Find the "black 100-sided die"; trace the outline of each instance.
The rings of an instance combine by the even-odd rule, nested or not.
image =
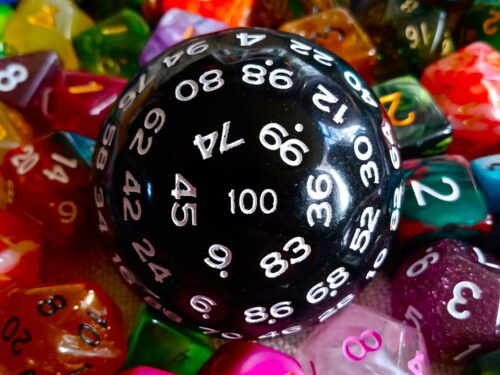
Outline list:
[[[391,234],[398,225],[402,195],[399,150],[391,127],[373,93],[349,65],[326,50],[295,35],[260,29],[232,29],[184,41],[168,50],[145,67],[123,92],[103,128],[95,150],[94,165],[94,200],[98,227],[114,252],[113,259],[124,279],[140,293],[148,303],[176,322],[184,322],[207,333],[227,338],[264,338],[296,332],[307,326],[326,319],[348,303],[375,274],[387,255]]]

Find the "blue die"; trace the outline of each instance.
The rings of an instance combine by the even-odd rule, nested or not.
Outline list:
[[[500,154],[497,154],[476,159],[471,162],[472,171],[486,199],[490,211],[494,213],[500,213]]]

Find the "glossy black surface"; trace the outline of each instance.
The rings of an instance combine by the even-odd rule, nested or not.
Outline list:
[[[271,332],[290,333],[315,322],[327,310],[345,303],[365,285],[378,255],[390,242],[390,220],[397,197],[393,196],[400,182],[397,150],[382,133],[382,115],[375,96],[347,64],[324,49],[291,34],[259,29],[233,29],[179,43],[143,68],[143,72],[130,83],[101,132],[95,152],[94,173],[96,216],[104,238],[115,252],[113,258],[121,274],[154,306],[176,320],[211,329],[208,334],[234,333],[234,337],[254,338]],[[377,219],[369,235],[369,244],[363,253],[350,249],[356,229],[367,230],[370,212],[361,215],[368,208]],[[180,174],[196,188],[196,196],[173,196],[176,174]],[[224,245],[232,254],[230,262],[210,261],[209,248],[215,244]],[[194,144],[197,135],[215,138],[214,131],[217,135],[210,157],[203,158],[199,147]],[[268,277],[260,261],[273,252],[289,265],[285,272],[279,264],[267,271],[274,277]],[[178,220],[182,222],[184,204],[196,204],[196,225],[192,225],[193,209],[186,208],[188,219],[185,226],[175,225],[172,218],[173,207]],[[363,185],[360,169],[371,160],[378,170],[378,184],[372,172]],[[172,275],[156,282],[151,263],[167,268]],[[243,82],[243,67],[249,64],[261,66],[244,69],[263,72],[260,77],[246,77],[255,84]],[[311,304],[306,297],[310,289],[321,282],[316,297],[326,294],[320,301]],[[281,148],[271,146],[277,139],[261,130],[270,123],[280,124],[269,129],[281,138]],[[300,239],[292,242],[288,251],[283,249],[290,240],[300,237],[311,248],[309,256],[299,249]],[[256,211],[252,214],[252,192],[244,192],[243,209],[239,208],[239,195],[249,188],[257,195]],[[245,34],[266,36],[249,46],[241,46]],[[138,181],[139,188],[124,188],[127,171]],[[337,288],[330,288],[326,279],[335,270],[333,287],[349,272],[349,278]],[[358,152],[363,159],[369,154],[366,141],[372,145],[371,156],[362,161],[355,155],[355,140],[360,136]],[[342,105],[348,106],[341,121],[332,121]],[[203,74],[214,69],[221,70],[223,84],[215,82],[217,73]],[[184,100],[193,96],[192,86],[200,90],[192,99],[182,101],[176,98],[176,87]],[[220,146],[224,127],[227,131],[226,148]],[[330,206],[332,215],[329,224],[324,208]],[[156,114],[165,113],[163,126]],[[215,250],[216,257],[228,253],[223,250]],[[143,156],[137,152],[141,147],[148,150]],[[201,81],[212,81],[205,90]],[[205,137],[204,146],[208,147],[212,141]],[[244,315],[246,309],[261,307]],[[273,190],[277,203],[273,211]],[[286,144],[296,151],[285,151]],[[315,213],[316,207],[322,213],[320,218]],[[231,193],[235,203],[231,209]]]

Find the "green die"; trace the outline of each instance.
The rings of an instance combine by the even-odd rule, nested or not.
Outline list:
[[[377,85],[372,88],[385,108],[395,131],[396,136],[401,148],[403,159],[430,156],[445,153],[448,145],[451,141],[452,127],[446,117],[435,103],[430,95],[417,79],[411,76],[402,76]]]
[[[13,14],[13,10],[11,6],[7,5],[0,5],[0,38],[4,39],[3,38],[6,27],[7,24]]]
[[[466,365],[461,375],[500,375],[500,349],[495,351],[494,351],[476,358],[471,362]]]
[[[13,14],[13,10],[11,6],[7,5],[0,5],[0,58],[9,55],[7,46],[3,39],[6,27],[7,24]]]
[[[463,46],[479,40],[486,42],[500,51],[500,2],[497,0],[476,0],[464,16],[460,31],[460,45]]]
[[[77,0],[75,1],[87,14],[91,15],[94,20],[100,20],[111,16],[115,13],[126,7],[128,7],[138,12],[140,12],[143,0],[108,0],[104,1],[100,0]]]
[[[134,11],[128,9],[124,9],[113,16],[98,23],[93,27],[83,32],[76,37],[73,42],[76,51],[81,61],[82,69],[98,74],[102,74],[112,76],[121,76],[126,78],[130,78],[136,74],[140,69],[139,58],[140,53],[144,47],[150,35],[150,30],[148,25],[144,19]]]
[[[144,305],[139,310],[129,342],[129,353],[127,361],[124,367],[126,369],[138,366],[148,366],[183,375],[195,375],[212,354],[214,350],[210,339],[202,334],[195,333],[179,326],[174,326],[164,322],[166,318],[158,315],[150,308]]]
[[[447,28],[448,14],[443,9],[425,4],[418,0],[357,0],[351,2],[351,11],[376,44],[379,55],[379,60],[374,73],[376,79],[381,80],[405,74],[412,73],[417,75],[431,62],[450,52],[452,47],[447,36]]]
[[[398,236],[402,243],[421,246],[425,243],[444,238],[453,238],[472,241],[479,240],[485,237],[491,229],[493,222],[484,197],[474,181],[469,162],[461,156],[455,155],[446,155],[428,158],[407,160],[403,163],[406,179],[402,215],[398,231]]]

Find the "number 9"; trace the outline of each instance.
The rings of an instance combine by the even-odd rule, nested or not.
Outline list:
[[[409,267],[406,273],[407,276],[411,278],[418,276],[427,270],[430,264],[434,264],[437,263],[440,258],[440,257],[439,253],[435,252],[430,252],[432,253],[425,254],[427,255],[423,258],[417,261]]]

